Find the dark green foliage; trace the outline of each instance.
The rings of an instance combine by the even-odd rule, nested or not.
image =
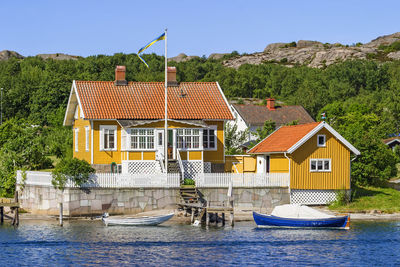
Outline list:
[[[263,127],[257,129],[257,143],[261,141],[269,135],[276,129],[276,125],[275,121],[267,120],[266,122],[265,120]]]
[[[284,48],[290,48],[297,47],[297,43],[294,41],[290,43],[284,45]]]
[[[52,182],[53,186],[57,189],[64,190],[65,186],[69,178],[73,182],[80,187],[89,181],[90,175],[95,172],[95,171],[87,161],[74,158],[65,158],[60,161],[52,173]]]
[[[183,184],[184,185],[195,185],[195,181],[192,179],[185,178]]]
[[[400,41],[396,41],[389,45],[380,45],[378,48],[378,49],[383,50],[384,53],[388,53],[398,51],[400,51]]]

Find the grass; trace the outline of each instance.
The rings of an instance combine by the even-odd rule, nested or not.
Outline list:
[[[352,202],[346,204],[334,203],[329,206],[330,209],[340,212],[368,212],[374,210],[380,211],[384,213],[391,213],[400,212],[400,191],[391,188],[373,187],[354,187],[352,192],[353,197]]]

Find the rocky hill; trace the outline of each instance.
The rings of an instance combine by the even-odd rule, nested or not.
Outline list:
[[[310,67],[323,67],[334,63],[351,59],[372,59],[387,60],[400,59],[400,31],[393,34],[379,37],[366,44],[358,43],[352,46],[339,44],[324,44],[320,42],[314,41],[301,40],[297,42],[287,43],[277,43],[269,44],[262,52],[246,55],[239,56],[223,61],[223,64],[228,67],[238,68],[241,64],[259,64],[265,62],[276,62],[291,66],[298,64],[301,65],[306,65]]]
[[[35,55],[44,59],[49,59],[49,58],[57,60],[76,60],[80,57],[77,56],[64,54],[62,53],[57,53],[53,54],[41,54]],[[6,50],[2,50],[4,51],[0,51],[0,61],[7,60],[13,57],[18,58],[16,59],[21,59],[25,58],[25,57],[14,51]]]
[[[13,57],[20,59],[24,58],[23,56],[18,53],[14,51],[6,50],[2,50],[4,51],[0,51],[0,61],[5,60],[7,60]]]

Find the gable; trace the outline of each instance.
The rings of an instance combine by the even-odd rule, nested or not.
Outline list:
[[[317,135],[317,134],[321,129],[325,129],[344,145],[346,148],[355,154],[359,156],[360,152],[330,126],[324,122],[316,123],[311,123],[302,125],[284,126],[278,129],[263,140],[250,150],[248,153],[259,154],[282,152],[292,153],[298,149],[311,138]]]

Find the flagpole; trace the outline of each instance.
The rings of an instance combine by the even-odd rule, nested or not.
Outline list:
[[[165,126],[164,136],[165,156],[165,173],[168,173],[168,126],[167,119],[168,118],[167,111],[167,85],[168,87],[167,80],[167,71],[168,73],[167,66],[167,29],[165,29],[165,121],[164,128]]]

